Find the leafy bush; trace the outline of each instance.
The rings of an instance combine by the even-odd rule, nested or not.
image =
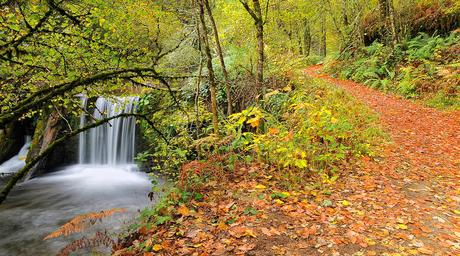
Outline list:
[[[155,127],[145,121],[141,121],[141,128],[146,146],[145,152],[138,154],[137,161],[147,165],[154,172],[159,172],[168,176],[177,176],[183,164],[196,158],[196,153],[191,145],[196,137],[202,136],[196,132],[202,132],[197,126],[197,117],[198,119],[198,125],[203,126],[211,121],[211,114],[200,104],[198,117],[191,115],[195,110],[193,106],[185,103],[179,108],[175,107],[164,109],[157,109],[158,106],[171,104],[169,97],[157,92],[153,92],[144,96],[140,101],[140,106],[144,112],[149,112],[153,113],[149,118]]]
[[[372,155],[372,145],[379,143],[382,133],[376,125],[376,117],[365,107],[354,100],[341,90],[326,83],[316,80],[309,80],[304,84],[299,83],[300,79],[297,79],[296,89],[287,93],[278,93],[272,96],[282,100],[278,105],[279,111],[271,112],[256,107],[252,107],[229,117],[229,121],[225,128],[227,134],[233,138],[230,149],[243,151],[257,156],[259,160],[276,166],[281,169],[308,171],[315,171],[325,174],[332,174],[337,172],[339,166],[355,156]]]

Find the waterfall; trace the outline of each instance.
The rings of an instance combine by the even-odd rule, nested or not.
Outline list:
[[[107,123],[84,132],[79,135],[79,164],[89,164],[112,165],[133,163],[135,155],[135,140],[136,120],[134,116],[114,119]],[[139,97],[127,97],[112,99],[108,99],[100,97],[96,100],[93,112],[92,117],[88,117],[86,113],[83,113],[80,118],[80,127],[84,127],[86,123],[118,115],[124,113],[135,113]],[[84,109],[88,108],[88,102],[86,98],[82,98],[82,105]]]
[[[18,154],[14,156],[0,165],[0,173],[14,173],[18,171],[24,167],[26,163],[25,162],[29,149],[29,148],[31,141],[31,136],[26,136],[25,140],[25,144],[23,146],[20,150]]]

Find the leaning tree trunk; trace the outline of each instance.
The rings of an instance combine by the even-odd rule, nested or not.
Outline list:
[[[220,42],[218,30],[215,21],[212,11],[210,7],[209,2],[208,0],[204,0],[204,1],[206,8],[211,24],[213,30],[216,43],[217,54],[218,54],[224,77],[226,86],[227,108],[227,115],[231,115],[232,113],[232,104],[231,93],[230,82],[223,55],[223,54]]]
[[[210,48],[209,43],[208,35],[208,31],[205,20],[204,11],[204,0],[199,0],[199,7],[200,11],[199,16],[202,28],[202,40],[204,47],[205,52],[207,59],[207,64],[209,81],[210,85],[211,103],[211,107],[213,123],[214,133],[218,136],[219,134],[218,121],[216,89],[216,85],[214,72],[212,64],[212,57]]]

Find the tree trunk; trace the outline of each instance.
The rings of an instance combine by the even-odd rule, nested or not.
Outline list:
[[[310,25],[308,21],[308,20],[305,19],[304,22],[303,40],[303,52],[305,56],[309,56],[310,55],[311,45],[311,38]]]
[[[230,82],[224,59],[220,42],[218,30],[208,0],[204,0],[204,1],[206,8],[212,27],[213,30],[216,43],[217,53],[219,58],[223,73],[225,81],[226,86],[227,108],[227,115],[231,115],[232,113],[232,104],[231,93]]]
[[[218,120],[216,92],[216,85],[214,72],[212,64],[212,57],[210,48],[209,43],[208,35],[208,31],[205,20],[204,11],[204,0],[199,0],[199,7],[200,11],[199,16],[202,28],[202,41],[204,46],[205,52],[207,59],[207,64],[209,81],[210,85],[211,103],[211,108],[213,119],[213,124],[214,132],[217,136],[219,135]]]
[[[299,33],[296,33],[297,42],[298,46],[299,54],[302,55],[304,54],[303,50],[302,39],[302,35],[300,31],[297,32]]]
[[[264,29],[263,18],[262,14],[259,0],[253,0],[254,6],[254,10],[259,19],[256,20],[257,36],[257,43],[258,41],[257,47],[258,53],[257,76],[257,80],[258,88],[261,88],[262,95],[262,99],[266,93],[266,88],[263,81],[264,81],[264,61],[265,57],[264,52]]]
[[[196,118],[196,138],[199,138],[199,134],[201,127],[200,117],[199,108],[199,104],[200,88],[202,76],[203,66],[203,59],[202,44],[200,27],[198,23],[196,23],[196,29],[198,37],[198,47],[200,55],[199,69],[197,81],[196,86],[195,102]],[[198,153],[198,158],[199,160],[200,156]]]
[[[391,39],[391,44],[392,44],[394,48],[398,42],[398,36],[396,28],[396,24],[395,20],[394,9],[393,0],[379,0],[379,7],[381,20],[384,25],[384,27],[386,31],[387,32],[382,34],[386,37],[386,42],[390,41]]]
[[[388,6],[389,24],[391,32],[392,40],[393,47],[395,47],[398,42],[399,42],[396,27],[395,17],[394,13],[394,9],[393,0],[388,0]]]
[[[378,2],[379,6],[380,16],[382,21],[386,21],[385,20],[388,16],[388,0],[379,0]]]
[[[244,7],[254,20],[257,32],[257,50],[258,54],[257,71],[256,85],[259,90],[261,90],[262,98],[266,93],[266,88],[263,81],[264,79],[264,58],[265,60],[264,51],[264,22],[260,2],[259,0],[252,0],[254,8],[252,10],[246,0],[240,0]]]
[[[325,56],[326,58],[327,50],[327,45],[326,40],[327,42],[326,27],[326,19],[324,11],[323,14],[321,16],[321,34],[320,51],[320,56],[324,58]]]
[[[343,24],[346,28],[349,24],[349,21],[347,11],[348,7],[347,9],[347,0],[342,0],[342,14]]]

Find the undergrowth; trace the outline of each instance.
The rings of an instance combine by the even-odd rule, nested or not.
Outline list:
[[[363,83],[373,88],[398,94],[408,98],[421,100],[429,106],[441,108],[460,109],[460,58],[460,33],[458,30],[451,33],[449,37],[429,36],[423,33],[412,39],[404,41],[394,48],[382,44],[376,41],[371,45],[355,51],[342,54],[340,60],[333,60],[328,62],[325,67],[326,71],[337,74],[341,77]]]
[[[251,175],[261,175],[268,170],[285,181],[287,188],[303,185],[305,175],[313,175],[321,177],[322,181],[328,183],[335,181],[340,176],[340,169],[350,162],[362,156],[374,156],[380,145],[385,141],[385,136],[377,123],[377,117],[373,112],[340,89],[323,81],[309,79],[298,73],[292,73],[290,82],[285,88],[271,91],[266,95],[263,106],[252,106],[228,117],[221,127],[221,137],[207,136],[194,140],[190,139],[174,145],[179,150],[190,156],[201,156],[200,160],[191,158],[186,164],[186,156],[181,168],[174,171],[177,190],[170,193],[155,208],[144,210],[143,217],[158,226],[173,219],[170,215],[161,214],[174,205],[190,198],[196,199],[204,193],[208,185],[226,181],[235,173],[246,166],[257,166]],[[169,152],[158,152],[157,155],[165,155]]]
[[[316,173],[327,178],[335,179],[342,164],[361,156],[373,156],[378,144],[382,142],[383,134],[377,124],[377,118],[367,107],[358,103],[343,91],[325,82],[318,80],[310,80],[297,76],[296,80],[291,80],[292,91],[272,91],[266,100],[265,109],[258,107],[252,107],[242,112],[230,116],[224,131],[232,138],[232,142],[224,148],[228,152],[241,152],[245,155],[251,155],[256,160],[274,167],[281,172],[292,171],[300,173]]]

